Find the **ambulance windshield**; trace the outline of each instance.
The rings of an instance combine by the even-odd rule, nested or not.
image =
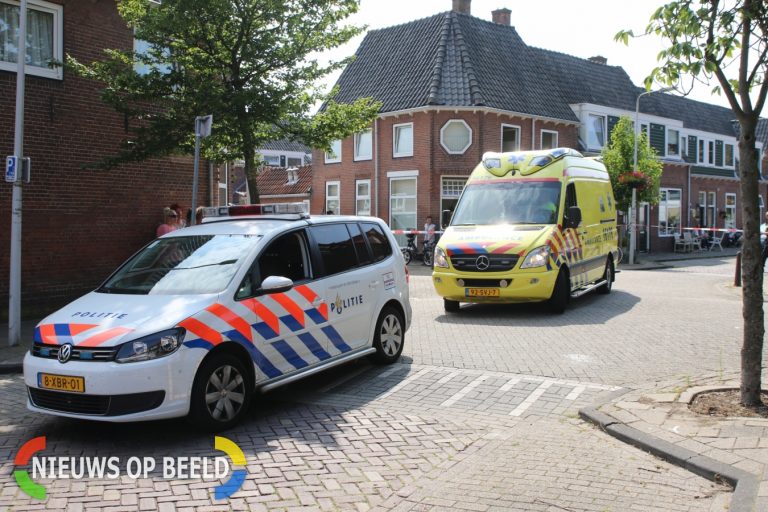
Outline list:
[[[479,182],[469,183],[463,192],[452,218],[451,225],[536,224],[553,224],[557,223],[560,200],[561,183],[557,180],[547,181],[516,181],[486,180]]]
[[[101,293],[179,295],[216,293],[224,290],[240,266],[243,259],[249,254],[260,239],[261,235],[198,235],[169,237],[156,240],[146,247],[127,262],[103,285],[96,291]]]

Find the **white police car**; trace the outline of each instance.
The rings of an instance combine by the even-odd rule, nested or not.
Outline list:
[[[204,224],[171,232],[144,247],[95,290],[46,318],[35,328],[34,345],[23,361],[30,410],[63,416],[120,422],[187,416],[213,431],[230,427],[243,417],[254,391],[265,391],[368,354],[381,363],[393,363],[400,356],[411,317],[406,267],[393,235],[380,219],[371,217],[309,216],[303,213],[271,214],[267,212],[296,211],[303,204],[238,206],[220,209],[225,216],[205,219]]]

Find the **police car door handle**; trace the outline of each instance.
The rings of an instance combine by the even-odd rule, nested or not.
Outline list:
[[[321,298],[317,298],[313,301],[312,302],[312,306],[314,306],[316,308],[320,306],[326,302]]]
[[[380,283],[377,279],[376,281],[372,281],[369,283],[369,287],[372,288],[376,288]]]

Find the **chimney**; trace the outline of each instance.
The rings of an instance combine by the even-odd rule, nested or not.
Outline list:
[[[599,56],[593,56],[588,59],[589,61],[594,63],[603,65],[607,65],[607,58],[597,55]]]
[[[471,14],[471,0],[452,0],[452,4],[453,6],[452,10],[455,12],[461,13],[469,15]]]
[[[506,26],[510,26],[511,16],[511,11],[506,8],[503,8],[492,11],[492,19],[493,23],[494,23]]]

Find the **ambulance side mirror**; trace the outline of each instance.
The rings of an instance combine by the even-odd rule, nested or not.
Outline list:
[[[282,293],[287,292],[293,288],[294,284],[292,280],[286,277],[280,276],[267,276],[262,282],[261,286],[257,293],[261,295],[265,294]]]
[[[452,211],[450,210],[444,210],[442,211],[441,222],[441,226],[443,229],[449,225],[452,217]]]
[[[578,206],[572,206],[568,208],[566,217],[565,228],[577,228],[580,224],[582,220],[581,211]]]

